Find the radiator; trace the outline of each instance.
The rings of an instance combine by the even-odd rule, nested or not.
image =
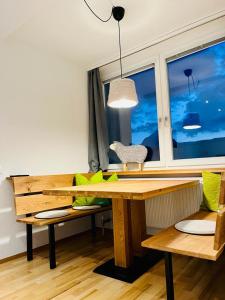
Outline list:
[[[154,234],[162,229],[170,226],[174,224],[184,218],[194,213],[199,210],[202,199],[202,178],[174,178],[164,179],[160,178],[160,180],[198,179],[200,182],[200,184],[192,188],[184,189],[176,192],[170,193],[160,196],[155,197],[145,201],[146,214],[146,218],[147,234]],[[111,218],[111,213],[105,211],[105,218]],[[97,226],[101,227],[101,222],[99,217],[97,217]],[[135,178],[135,180],[149,180],[149,178]],[[112,228],[112,223],[108,223],[110,224],[106,224],[106,228]],[[134,178],[130,179],[119,179],[122,180],[133,180]],[[157,179],[151,179],[152,180],[159,180]]]
[[[199,210],[202,199],[202,184],[200,181],[200,184],[192,188],[186,189],[160,196],[155,197],[145,202],[146,210],[146,218],[147,232],[152,235],[160,229],[165,228],[172,225],[186,217],[187,217]]]
[[[153,234],[160,230],[160,229],[168,227],[199,210],[202,199],[202,178],[159,178],[162,180],[171,180],[198,179],[200,182],[200,184],[192,188],[184,189],[176,192],[170,193],[160,196],[155,197],[145,201],[147,233]],[[135,180],[147,180],[150,178],[135,178]],[[159,179],[151,179],[152,180],[159,180]],[[123,180],[129,180],[128,178]]]

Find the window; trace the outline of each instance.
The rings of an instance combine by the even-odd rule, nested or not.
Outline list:
[[[120,141],[125,145],[142,144],[148,148],[148,154],[145,167],[164,167],[208,165],[224,165],[225,160],[225,37],[213,42],[206,43],[181,53],[173,52],[172,56],[162,52],[151,59],[153,67],[137,72],[128,76],[135,81],[139,102],[137,106],[131,109],[114,109],[106,106],[109,138],[109,142]],[[114,152],[110,150],[109,159],[111,164],[121,163]],[[104,84],[105,98],[107,102],[109,90],[109,81]],[[144,61],[138,62],[137,55],[134,59],[135,65],[143,65]],[[107,79],[109,75],[106,67],[103,71],[103,75]],[[108,70],[113,74],[118,66],[114,66]],[[148,61],[144,54],[142,58]],[[130,62],[134,63],[130,57]]]
[[[225,41],[221,43],[211,46],[203,50],[191,54],[172,61],[168,61],[168,74],[169,84],[170,106],[171,123],[172,131],[173,159],[180,159],[201,158],[225,156]]]
[[[156,99],[155,76],[155,68],[151,68],[137,73],[127,77],[135,81],[136,88],[139,102],[137,106],[131,109],[119,109],[111,108],[106,105],[106,110],[108,127],[109,139],[110,144],[114,141],[119,141],[126,145],[141,144],[146,146],[148,150],[146,161],[160,161],[159,148],[159,143],[157,119],[157,104]],[[118,163],[120,162],[115,153],[110,150],[109,157],[110,163]],[[107,103],[109,91],[109,83],[104,84],[105,92],[105,98]]]

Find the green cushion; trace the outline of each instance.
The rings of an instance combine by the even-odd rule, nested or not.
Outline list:
[[[96,184],[99,183],[103,182],[110,181],[110,182],[118,180],[118,178],[116,174],[111,175],[106,181],[103,177],[102,171],[99,171],[93,175],[90,179],[86,178],[85,176],[81,174],[77,174],[75,175],[76,183],[77,186],[82,185]],[[76,199],[73,204],[73,206],[81,206],[96,205],[100,205],[104,206],[112,204],[110,203],[112,202],[108,199],[91,197],[76,197]]]
[[[76,174],[75,176],[76,182],[76,186],[93,184],[103,182],[103,176],[102,171],[100,171],[96,173],[89,179],[83,175],[81,174]],[[81,206],[94,205],[94,203],[95,197],[76,197],[76,199],[73,204],[73,206]]]
[[[105,198],[95,198],[94,203],[96,205],[106,206],[111,205],[111,199]],[[103,181],[104,182],[110,182],[117,181],[118,179],[118,177],[116,173],[113,173],[109,178],[105,180],[104,178]]]
[[[202,171],[203,183],[203,202],[201,206],[201,208],[205,208],[211,211],[218,211],[219,209],[220,186],[221,184],[221,175],[212,173],[210,172],[204,171],[203,173]]]
[[[105,181],[109,182],[118,181],[118,177],[116,173],[114,173]]]

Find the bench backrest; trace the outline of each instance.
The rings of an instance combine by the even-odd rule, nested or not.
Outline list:
[[[73,186],[74,174],[63,174],[61,175],[32,176],[11,177],[11,179],[13,184],[15,199],[16,216],[27,214],[30,214],[52,209],[61,208],[71,206],[72,202],[72,197],[67,197],[47,196],[42,194],[43,190],[51,188]],[[93,174],[89,173],[85,173],[84,176],[89,177]]]
[[[221,206],[224,206],[225,204],[225,173],[221,173],[221,182],[220,197],[219,202]]]
[[[220,206],[220,210],[217,215],[216,224],[216,229],[214,241],[214,249],[217,250],[218,250],[224,245],[225,241],[225,173],[221,173],[221,182],[220,195],[219,202]]]

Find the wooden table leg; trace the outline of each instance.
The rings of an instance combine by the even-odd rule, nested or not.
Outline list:
[[[131,283],[138,278],[157,262],[162,258],[158,253],[151,253],[150,258],[147,254],[145,257],[141,245],[141,241],[145,239],[146,231],[145,208],[145,201],[133,201],[120,198],[116,198],[112,200],[113,217],[114,237],[114,258],[97,267],[94,271],[99,274],[107,276],[127,282]]]
[[[133,255],[132,251],[131,238],[131,234],[130,229],[131,231],[130,218],[130,202],[131,201],[119,198],[114,198],[116,199],[112,199],[113,219],[114,242],[114,253],[115,265],[121,267],[125,268],[129,267],[132,263]]]
[[[145,205],[145,201],[130,201],[131,229],[132,242],[133,254],[137,256],[142,256],[146,253],[146,249],[141,246],[141,242],[146,239],[146,222]]]

